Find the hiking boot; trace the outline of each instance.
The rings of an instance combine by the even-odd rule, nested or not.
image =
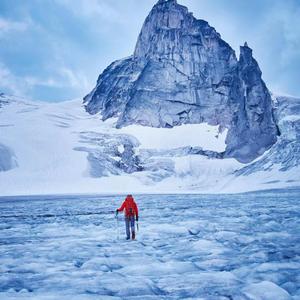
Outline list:
[[[133,232],[132,235],[132,240],[135,240],[135,232]]]

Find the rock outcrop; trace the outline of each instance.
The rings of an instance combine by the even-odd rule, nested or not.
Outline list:
[[[146,19],[138,39],[133,56],[112,63],[99,77],[96,86],[92,92],[84,98],[86,110],[91,114],[100,113],[104,120],[113,117],[118,117],[118,127],[134,124],[156,127],[171,127],[189,123],[199,123],[206,122],[212,125],[220,125],[220,131],[228,127],[227,146],[225,157],[233,157],[243,162],[248,162],[254,159],[276,142],[277,130],[273,117],[271,96],[261,77],[261,72],[257,63],[252,55],[252,50],[246,45],[242,47],[239,60],[237,60],[234,50],[223,40],[218,32],[205,21],[196,19],[184,6],[180,5],[174,0],[160,0],[153,8]]]
[[[0,93],[0,109],[5,105],[9,104],[9,102],[7,98],[4,93]]]
[[[250,164],[235,173],[238,175],[242,175],[246,176],[257,172],[270,171],[278,169],[281,172],[288,171],[296,167],[300,166],[300,99],[298,98],[282,96],[274,96],[275,108],[274,114],[280,135],[276,144],[260,159]],[[291,182],[296,181],[299,177],[290,179]]]
[[[1,143],[0,144],[0,172],[3,172],[8,171],[14,168],[18,167],[17,159],[12,149]]]

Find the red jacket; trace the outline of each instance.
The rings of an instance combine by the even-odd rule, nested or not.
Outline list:
[[[138,209],[137,205],[134,200],[132,196],[127,196],[123,203],[122,203],[121,207],[116,210],[119,211],[119,212],[124,210],[125,208],[125,216],[129,217],[130,216],[136,216],[138,219]]]

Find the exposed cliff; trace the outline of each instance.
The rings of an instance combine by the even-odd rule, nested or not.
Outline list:
[[[113,117],[118,117],[118,128],[131,124],[138,124],[154,127],[170,127],[186,124],[200,123],[205,122],[212,125],[220,125],[220,132],[225,128],[229,129],[225,156],[235,158],[243,162],[249,162],[261,154],[276,141],[277,131],[273,116],[271,98],[268,90],[261,77],[261,70],[252,55],[252,50],[246,45],[242,47],[239,60],[237,60],[234,50],[222,39],[219,33],[205,21],[196,19],[184,6],[180,5],[174,0],[160,1],[155,5],[146,19],[137,42],[134,54],[128,58],[114,62],[99,76],[96,87],[84,100],[87,111],[92,114],[100,112],[104,120]]]

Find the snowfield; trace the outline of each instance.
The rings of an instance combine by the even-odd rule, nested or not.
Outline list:
[[[202,123],[200,124],[186,124],[171,128],[155,128],[136,125],[132,125],[119,129],[123,133],[133,135],[139,140],[142,148],[153,149],[172,149],[186,146],[197,147],[201,147],[205,149],[220,152],[224,152],[226,147],[225,140],[227,135],[228,129],[226,129],[222,132],[219,131],[219,126],[213,126],[206,123]]]
[[[52,299],[172,299],[243,300],[293,300],[300,299],[300,223],[299,190],[286,190],[230,195],[135,195],[140,211],[139,230],[136,241],[125,241],[123,217],[119,216],[119,239],[116,219],[113,212],[121,203],[123,196],[45,196],[0,198],[0,299]]]
[[[259,190],[300,186],[300,141],[299,137],[300,119],[294,118],[300,110],[299,98],[277,98],[279,124],[281,135],[277,143],[268,151],[255,161],[249,164],[243,164],[232,158],[222,159],[222,154],[226,146],[225,142],[228,130],[204,123],[184,125],[172,128],[155,128],[133,125],[119,129],[116,128],[117,119],[110,119],[104,122],[100,120],[100,116],[86,113],[80,100],[76,100],[59,103],[39,103],[2,95],[0,99],[0,195],[65,194],[92,193],[221,193],[232,193]]]

